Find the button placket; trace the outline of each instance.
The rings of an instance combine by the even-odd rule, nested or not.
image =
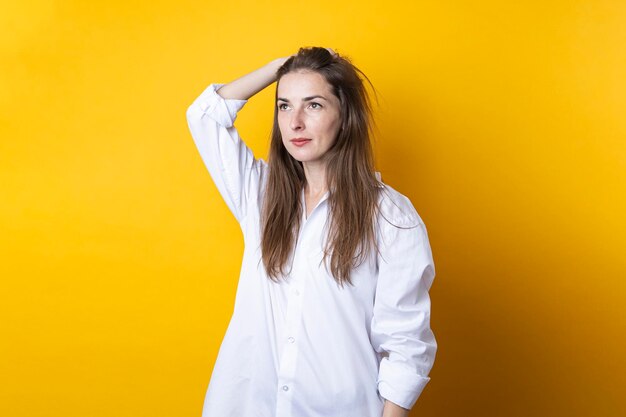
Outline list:
[[[326,199],[327,194],[313,210],[308,219],[303,215],[301,226],[297,237],[296,244],[292,260],[292,271],[289,282],[290,288],[288,295],[288,302],[286,315],[285,336],[282,356],[280,360],[278,373],[276,417],[292,417],[292,397],[297,394],[294,389],[293,382],[295,377],[298,352],[298,333],[301,327],[303,302],[309,265],[309,259],[311,255],[309,250],[311,234],[316,235],[311,222],[317,222],[321,220],[313,216],[314,212],[318,211],[322,202]],[[319,249],[316,245],[313,251],[315,255]],[[301,194],[303,205],[304,209],[304,194]]]
[[[293,384],[295,375],[298,352],[298,344],[296,343],[300,326],[302,313],[302,290],[304,282],[304,272],[297,268],[298,262],[301,256],[299,249],[299,245],[297,245],[294,255],[294,265],[297,267],[292,271],[287,309],[286,316],[285,336],[283,351],[279,365],[278,375],[276,415],[282,417],[286,417],[291,416],[291,404],[294,393]]]

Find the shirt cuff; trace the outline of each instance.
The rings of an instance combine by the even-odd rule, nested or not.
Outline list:
[[[196,103],[204,114],[210,117],[221,125],[227,128],[232,127],[237,116],[238,111],[246,104],[248,100],[232,99],[226,99],[219,95],[216,90],[226,84],[220,83],[212,83],[204,90],[196,100]]]
[[[381,396],[386,399],[408,410],[412,408],[426,385],[431,379],[425,376],[420,375],[408,369],[402,365],[397,365],[389,361],[388,357],[383,357],[380,364],[378,380],[378,389]]]

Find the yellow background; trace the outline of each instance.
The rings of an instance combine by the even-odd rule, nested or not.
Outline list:
[[[446,417],[626,416],[626,283],[626,3],[622,1],[326,1],[93,1],[40,1],[3,3],[0,7],[0,275],[0,415],[13,417],[60,416],[199,416],[213,364],[232,310],[243,247],[240,229],[217,192],[195,148],[186,123],[185,110],[209,83],[229,81],[302,46],[321,45],[347,55],[371,78],[379,94],[377,158],[383,180],[410,198],[428,227],[437,273],[432,290],[432,327],[440,345],[431,380],[410,415]],[[252,99],[241,112],[236,126],[257,156],[265,158],[272,114],[273,85]]]

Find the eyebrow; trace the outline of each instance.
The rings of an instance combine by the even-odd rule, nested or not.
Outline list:
[[[317,98],[322,98],[320,99],[328,100],[324,97],[319,95],[313,95],[315,96],[311,96],[303,98],[302,101],[306,102]],[[277,101],[283,101],[288,103],[290,102],[288,99],[279,97],[278,99],[277,97]]]

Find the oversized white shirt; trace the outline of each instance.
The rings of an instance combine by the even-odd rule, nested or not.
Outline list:
[[[377,235],[380,254],[373,253],[368,260],[351,271],[352,286],[348,284],[341,288],[322,263],[325,223],[328,215],[327,192],[307,218],[304,209],[300,229],[288,274],[278,284],[268,278],[261,260],[260,240],[260,215],[268,169],[266,161],[256,158],[240,137],[233,124],[239,111],[248,100],[225,99],[215,92],[222,84],[210,84],[189,107],[186,114],[190,131],[202,159],[225,202],[239,223],[243,234],[245,247],[232,316],[223,339],[204,400],[202,417],[381,417],[385,399],[408,409],[412,408],[428,381],[437,346],[430,324],[430,300],[428,293],[436,273],[425,225],[409,199],[381,181],[381,215]],[[304,208],[304,195],[301,191],[301,203]]]

